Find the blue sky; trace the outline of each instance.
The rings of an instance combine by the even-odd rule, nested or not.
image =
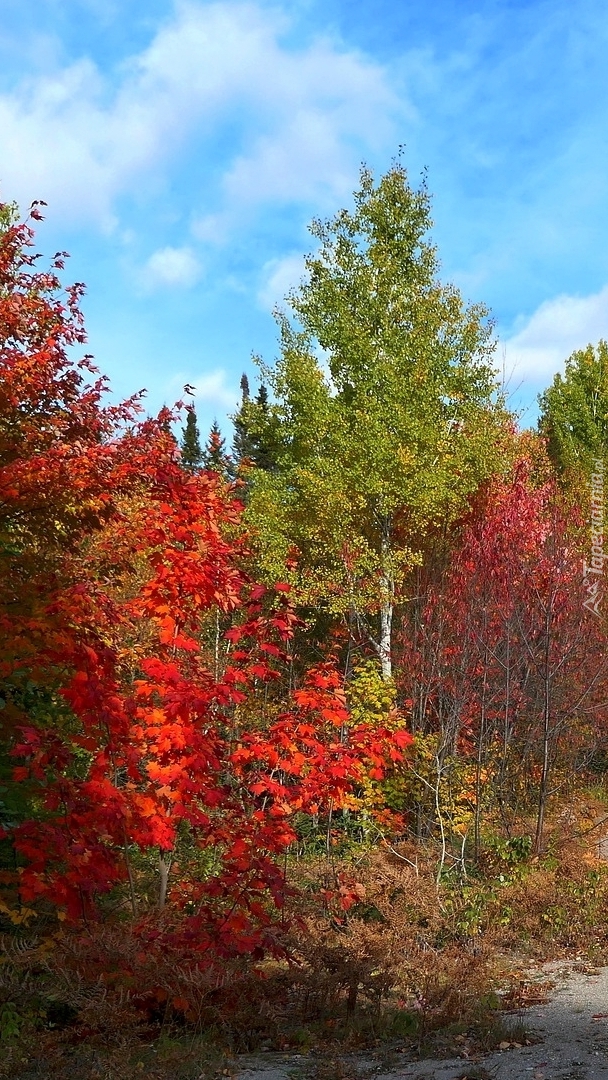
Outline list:
[[[71,251],[65,278],[87,282],[85,309],[91,351],[121,397],[146,386],[150,410],[174,401],[187,381],[197,387],[197,410],[203,430],[236,407],[241,372],[253,374],[252,351],[272,361],[277,345],[271,309],[300,277],[302,256],[311,248],[307,222],[349,204],[362,160],[380,175],[404,144],[404,160],[414,184],[427,166],[443,278],[456,283],[468,299],[487,302],[496,321],[499,365],[503,360],[523,423],[533,420],[535,399],[572,350],[608,336],[608,13],[604,0],[376,0],[285,0],[281,3],[184,0],[2,0],[0,31],[0,198],[27,206],[34,197],[49,203],[37,243],[42,252]]]

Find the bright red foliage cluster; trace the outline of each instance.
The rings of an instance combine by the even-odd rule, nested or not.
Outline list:
[[[156,897],[146,886],[147,910],[171,900],[173,938],[204,954],[259,953],[278,947],[272,911],[283,906],[287,890],[279,859],[295,838],[293,815],[339,807],[365,773],[379,778],[411,741],[409,735],[350,723],[340,677],[330,663],[310,672],[305,685],[273,706],[272,689],[282,672],[295,620],[284,585],[269,591],[251,584],[244,570],[245,541],[240,532],[240,505],[214,473],[182,470],[166,416],[136,425],[134,400],[116,408],[102,407],[103,379],[90,386],[83,381],[90,362],[71,363],[69,347],[84,340],[76,286],[61,299],[56,274],[34,273],[29,228],[9,224],[0,235],[0,361],[3,383],[0,414],[1,555],[8,569],[0,595],[0,624],[7,642],[0,655],[10,697],[16,782],[23,784],[37,811],[9,832],[20,859],[19,890],[23,902],[49,901],[72,920],[96,915],[99,897],[126,883],[134,915],[144,913],[138,879],[150,873],[149,852],[158,854]],[[40,690],[45,708],[28,710],[23,678]]]
[[[476,777],[474,798],[479,822],[482,802],[494,811],[497,804],[507,826],[518,802],[535,790],[537,803],[535,849],[541,848],[551,774],[558,761],[576,761],[576,753],[592,728],[599,746],[605,731],[605,624],[586,609],[582,566],[588,534],[581,508],[571,504],[551,476],[535,476],[543,455],[538,450],[536,461],[525,451],[503,475],[496,476],[477,496],[462,524],[443,575],[428,584],[424,605],[414,633],[406,640],[401,671],[404,692],[411,699],[418,731],[440,733],[439,747],[472,763]]]

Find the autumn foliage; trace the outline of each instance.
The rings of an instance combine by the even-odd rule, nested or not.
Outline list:
[[[231,456],[216,424],[202,452],[192,405],[145,416],[140,395],[117,405],[83,348],[82,285],[61,286],[62,252],[43,271],[33,250],[37,204],[25,224],[0,204],[0,800],[0,917],[10,943],[34,926],[36,956],[13,964],[65,982],[65,1003],[107,1031],[119,1013],[128,1025],[155,1011],[189,1024],[246,1023],[251,986],[263,987],[278,1046],[281,1020],[298,1000],[319,1016],[391,1000],[420,1033],[437,1002],[451,997],[464,956],[470,987],[490,979],[469,943],[490,939],[517,944],[519,908],[533,912],[522,931],[538,940],[562,918],[545,912],[547,880],[571,922],[575,895],[542,860],[561,843],[571,861],[573,889],[586,889],[581,840],[591,829],[584,784],[601,782],[606,770],[606,622],[600,603],[590,610],[583,566],[589,553],[589,508],[566,474],[557,473],[542,436],[522,432],[492,397],[488,330],[471,308],[472,330],[449,289],[443,297],[471,349],[462,385],[432,343],[408,364],[419,337],[393,317],[385,324],[384,368],[369,368],[367,338],[351,335],[343,299],[334,363],[355,363],[358,383],[320,387],[316,355],[300,355],[298,339],[284,325],[285,371],[251,401],[246,378]],[[380,198],[390,200],[406,181],[400,168]],[[330,290],[309,295],[321,306],[338,302]],[[378,273],[387,273],[380,243],[372,249]],[[189,417],[180,452],[173,432]],[[403,212],[427,208],[424,193]],[[377,198],[366,172],[364,198]],[[430,278],[427,313],[436,310]],[[363,283],[352,295],[365,307]]]
[[[419,584],[423,602],[409,613],[411,621],[403,636],[400,672],[402,689],[412,702],[413,721],[420,747],[426,739],[436,755],[422,802],[433,804],[434,790],[444,790],[447,828],[475,840],[472,847],[478,858],[488,818],[510,835],[524,808],[534,820],[532,846],[540,853],[550,790],[567,792],[569,781],[605,744],[605,624],[586,610],[582,568],[587,537],[581,505],[560,489],[548,468],[541,443],[534,454],[524,439],[512,465],[478,492],[453,539],[447,562]],[[458,798],[446,797],[450,770],[457,776]]]
[[[366,774],[380,779],[402,755],[412,737],[375,725],[351,722],[340,675],[330,660],[305,674],[300,686],[286,693],[282,682],[296,619],[285,586],[259,587],[245,572],[247,544],[235,495],[213,472],[184,470],[169,425],[169,414],[138,423],[136,399],[119,406],[103,405],[104,381],[86,382],[94,371],[88,359],[74,361],[70,351],[85,340],[79,308],[80,285],[61,293],[58,256],[49,274],[35,270],[30,226],[7,223],[0,240],[0,305],[2,392],[0,403],[0,489],[2,500],[1,667],[6,686],[7,734],[13,783],[25,792],[28,811],[3,831],[17,853],[18,871],[3,876],[25,906],[48,904],[70,922],[99,917],[101,897],[122,895],[143,935],[164,934],[191,954],[209,957],[279,952],[288,920],[277,917],[289,891],[280,859],[295,840],[294,816],[340,810]],[[163,910],[162,926],[152,914]]]

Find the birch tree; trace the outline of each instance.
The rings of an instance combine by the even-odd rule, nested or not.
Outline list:
[[[275,468],[254,475],[248,514],[260,537],[260,556],[268,574],[276,574],[290,554],[298,556],[293,578],[300,602],[343,615],[350,628],[373,644],[386,678],[390,678],[394,608],[405,580],[417,561],[425,532],[436,523],[452,520],[461,510],[467,497],[494,468],[498,433],[504,423],[491,361],[494,345],[487,309],[479,304],[466,305],[456,287],[439,282],[437,250],[430,239],[430,199],[424,182],[416,191],[410,186],[405,168],[397,162],[378,183],[364,167],[352,209],[343,209],[328,221],[313,220],[310,230],[319,248],[305,260],[306,276],[286,297],[286,310],[277,313],[281,351],[274,365],[259,364],[273,398],[263,411],[249,410],[253,434],[275,447]]]

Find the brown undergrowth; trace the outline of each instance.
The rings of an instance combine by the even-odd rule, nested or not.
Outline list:
[[[463,878],[445,878],[437,885],[434,852],[406,843],[387,849],[352,851],[339,860],[300,859],[289,870],[300,896],[292,901],[289,960],[252,963],[245,959],[203,969],[168,948],[144,951],[126,923],[91,927],[88,931],[37,931],[36,922],[4,934],[0,969],[0,1038],[4,1044],[0,1075],[25,1078],[73,1075],[76,1080],[139,1075],[178,1080],[230,1073],[230,1054],[261,1049],[306,1052],[329,1046],[355,1049],[382,1044],[454,1052],[462,1042],[487,1049],[509,1037],[503,1009],[518,1010],[546,990],[529,974],[534,961],[575,954],[599,963],[608,961],[608,865],[598,860],[588,838],[565,838],[556,827],[543,858],[530,859],[523,844],[489,844],[481,862]]]

